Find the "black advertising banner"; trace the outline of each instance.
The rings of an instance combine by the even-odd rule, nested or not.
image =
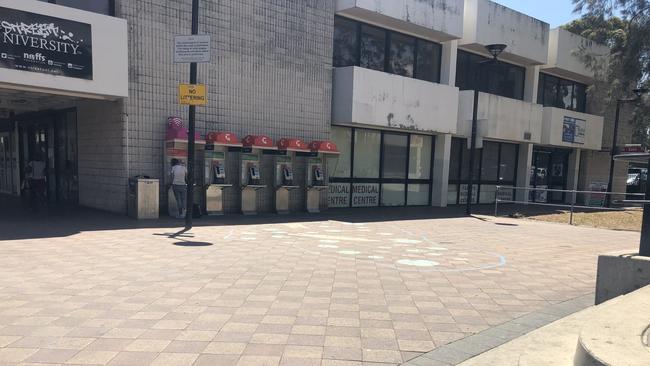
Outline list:
[[[42,73],[92,80],[93,76],[92,61],[92,41],[91,26],[87,24],[8,8],[0,7],[0,30],[2,37],[0,44],[0,67],[9,69]]]

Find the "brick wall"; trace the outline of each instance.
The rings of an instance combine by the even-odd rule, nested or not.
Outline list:
[[[295,0],[273,1],[243,0],[231,1],[201,0],[199,33],[211,34],[213,51],[211,63],[199,64],[197,82],[207,84],[208,103],[207,107],[197,107],[197,131],[201,133],[218,130],[231,131],[241,137],[248,134],[267,134],[275,140],[284,137],[296,137],[308,140],[329,138],[331,99],[331,72],[334,0]],[[187,108],[179,106],[177,100],[177,83],[188,81],[189,65],[172,63],[173,35],[190,34],[191,1],[121,0],[118,5],[118,16],[128,19],[129,30],[129,59],[130,97],[125,101],[128,124],[129,175],[144,174],[159,178],[168,170],[163,158],[165,126],[167,116],[176,115],[187,120]],[[230,188],[226,193],[226,210],[232,212],[239,211],[238,199],[239,193]],[[271,193],[260,194],[260,205],[267,211],[272,207]],[[161,203],[166,202],[166,191],[161,189]]]

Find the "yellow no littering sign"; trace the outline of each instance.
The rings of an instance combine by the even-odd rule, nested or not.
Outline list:
[[[203,84],[179,84],[179,103],[182,105],[207,105],[206,94],[206,86]]]

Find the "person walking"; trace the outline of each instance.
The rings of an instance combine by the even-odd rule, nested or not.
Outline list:
[[[185,166],[177,159],[173,158],[171,162],[172,166],[171,170],[172,190],[176,201],[178,212],[177,218],[183,218],[185,217],[187,201],[187,185],[186,181],[187,175],[187,170]]]

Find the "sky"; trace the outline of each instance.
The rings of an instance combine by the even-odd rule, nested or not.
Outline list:
[[[526,14],[550,24],[551,28],[554,28],[569,22],[580,17],[579,13],[574,15],[573,10],[574,6],[572,0],[492,0],[505,6]]]

